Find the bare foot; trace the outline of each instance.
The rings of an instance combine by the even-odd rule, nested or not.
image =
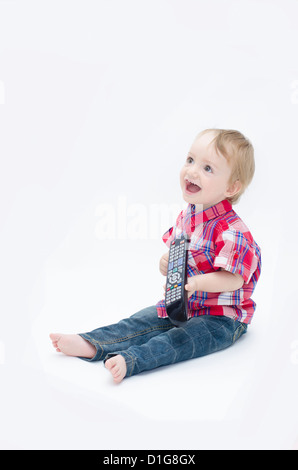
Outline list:
[[[120,383],[126,375],[127,369],[126,363],[124,357],[120,355],[117,355],[112,357],[105,362],[105,366],[111,373],[113,377],[115,383]]]
[[[49,335],[52,341],[53,346],[57,352],[61,352],[65,354],[65,355],[74,356],[80,357],[91,358],[96,354],[96,348],[89,342],[80,336],[75,334],[61,334],[53,333]]]

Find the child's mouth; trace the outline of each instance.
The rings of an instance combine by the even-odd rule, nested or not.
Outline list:
[[[186,191],[187,191],[191,193],[196,193],[200,191],[202,189],[199,186],[194,183],[190,182],[191,181],[186,180]]]

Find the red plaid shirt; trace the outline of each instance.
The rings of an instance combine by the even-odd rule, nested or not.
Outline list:
[[[217,271],[223,269],[232,273],[238,273],[245,279],[242,287],[235,291],[216,293],[197,291],[188,299],[188,317],[203,315],[223,315],[247,324],[251,322],[256,305],[251,297],[261,272],[261,251],[246,226],[232,208],[231,204],[226,199],[203,211],[195,213],[195,205],[188,204],[187,208],[180,213],[174,226],[169,229],[162,237],[165,244],[169,247],[171,242],[182,233],[190,238],[187,273],[188,277]],[[166,317],[165,302],[162,300],[157,303],[158,317]]]

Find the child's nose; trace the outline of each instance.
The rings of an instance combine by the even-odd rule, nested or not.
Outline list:
[[[190,174],[190,179],[194,179],[198,178],[199,174],[199,172],[195,170],[193,170]]]

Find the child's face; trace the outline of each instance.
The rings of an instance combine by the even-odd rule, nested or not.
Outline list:
[[[180,172],[180,182],[184,199],[187,203],[196,204],[202,204],[204,209],[212,206],[232,195],[239,189],[234,186],[230,188],[229,181],[231,174],[231,169],[225,157],[217,153],[214,146],[211,142],[215,136],[213,132],[209,132],[198,137],[192,145],[189,152],[185,163]]]

